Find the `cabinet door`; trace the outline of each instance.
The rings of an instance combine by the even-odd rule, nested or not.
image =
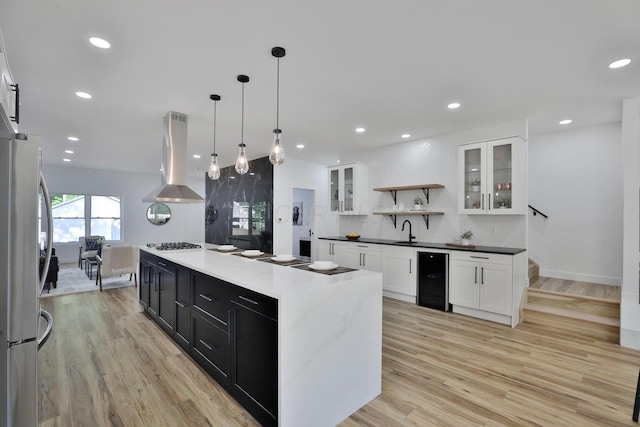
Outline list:
[[[158,290],[158,318],[160,326],[164,328],[172,336],[175,326],[176,276],[175,269],[172,264],[158,261],[159,266],[156,276],[157,282],[156,286]]]
[[[329,170],[330,206],[331,212],[339,212],[341,208],[342,203],[341,198],[341,193],[340,188],[342,184],[341,173],[341,168],[333,168]]]
[[[1,42],[0,45],[0,109],[4,110],[5,115],[9,118],[16,115],[16,94],[13,90],[12,86],[14,83],[5,55],[2,49]],[[14,130],[12,132],[18,132],[18,124],[10,118],[10,122],[5,124]]]
[[[278,339],[277,322],[232,300],[231,304],[233,313],[232,368],[231,382],[234,394],[238,399],[256,418],[262,425],[276,425],[278,410]]]
[[[159,274],[157,269],[155,266],[151,266],[149,272],[149,301],[148,312],[153,316],[151,317],[157,318],[159,311]]]
[[[480,267],[480,271],[478,280],[480,285],[479,290],[480,294],[479,301],[479,309],[505,315],[512,315],[512,267],[509,265],[482,263]]]
[[[152,266],[148,262],[141,260],[139,265],[140,267],[140,273],[139,302],[143,305],[145,309],[149,306],[150,291],[150,287],[152,282],[153,270]]]
[[[336,262],[335,254],[334,249],[334,242],[325,240],[318,240],[318,260],[325,261]]]
[[[395,248],[398,250],[388,251],[382,250],[380,256],[381,271],[383,274],[383,289],[388,291],[395,292],[411,296],[416,296],[417,292],[416,277],[415,250],[403,248]]]
[[[477,262],[451,259],[450,264],[449,301],[453,305],[479,309],[479,294],[480,290],[478,285],[480,277],[480,264]]]
[[[192,284],[191,270],[178,266],[177,271],[175,309],[175,338],[185,349],[189,349],[192,340],[191,327]]]
[[[487,142],[487,191],[489,195],[488,214],[524,214],[526,210],[526,200],[525,177],[526,161],[522,159],[524,151],[522,146],[523,142],[520,138],[510,138]]]
[[[460,146],[458,147],[459,189],[459,214],[485,214],[487,206],[486,193],[486,143],[477,143]]]
[[[380,272],[380,249],[375,245],[346,243],[346,262],[341,264],[352,268],[363,269]]]

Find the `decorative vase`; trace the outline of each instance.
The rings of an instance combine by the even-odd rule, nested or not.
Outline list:
[[[465,246],[471,245],[470,244],[470,240],[468,239],[461,239],[461,244]]]
[[[420,204],[415,204],[414,206],[414,210],[417,211],[423,210],[422,209],[422,205]]]

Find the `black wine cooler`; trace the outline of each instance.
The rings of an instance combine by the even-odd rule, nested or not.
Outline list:
[[[449,255],[444,253],[418,252],[418,280],[417,299],[418,305],[443,311],[450,311],[450,307],[448,299],[448,259]]]

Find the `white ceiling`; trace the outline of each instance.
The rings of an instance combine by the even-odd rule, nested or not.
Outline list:
[[[115,170],[157,171],[160,164],[163,116],[169,109],[189,115],[189,154],[201,154],[200,161],[189,157],[189,173],[206,172],[212,147],[213,105],[208,96],[214,92],[223,98],[218,104],[217,149],[222,166],[234,164],[240,138],[241,88],[235,77],[242,73],[252,78],[245,88],[245,121],[244,138],[250,159],[268,155],[275,123],[276,61],[270,54],[272,46],[283,46],[288,52],[281,60],[280,123],[287,155],[334,164],[344,150],[362,149],[401,142],[400,134],[409,133],[416,139],[483,125],[528,118],[530,134],[559,130],[558,120],[571,117],[573,127],[621,121],[621,100],[640,96],[640,0],[400,0],[396,1],[366,0],[242,0],[133,0],[0,0],[0,24],[10,65],[21,90],[21,131],[40,135],[45,164],[63,165],[64,149],[74,149],[70,166]],[[88,43],[89,36],[100,36],[111,42],[113,48],[101,51]],[[611,71],[606,65],[619,58],[632,58],[630,66]],[[92,100],[81,100],[73,94],[80,89],[94,95]],[[446,105],[457,100],[463,107],[450,111]],[[80,137],[80,143],[67,142],[68,135]],[[366,127],[366,133],[355,134],[355,127]],[[305,143],[304,151],[295,149],[296,143]]]

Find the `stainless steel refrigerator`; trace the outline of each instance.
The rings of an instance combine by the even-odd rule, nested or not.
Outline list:
[[[51,255],[51,203],[41,171],[41,158],[38,137],[14,133],[0,119],[0,343],[4,344],[0,352],[0,427],[36,427],[38,422],[38,393],[37,389],[38,349],[48,338],[53,323],[50,314],[40,309],[39,296],[44,285]],[[39,274],[40,256],[39,235],[40,231],[39,210],[41,200],[46,210],[47,238],[47,245],[43,273]],[[39,338],[39,330],[46,330]]]

